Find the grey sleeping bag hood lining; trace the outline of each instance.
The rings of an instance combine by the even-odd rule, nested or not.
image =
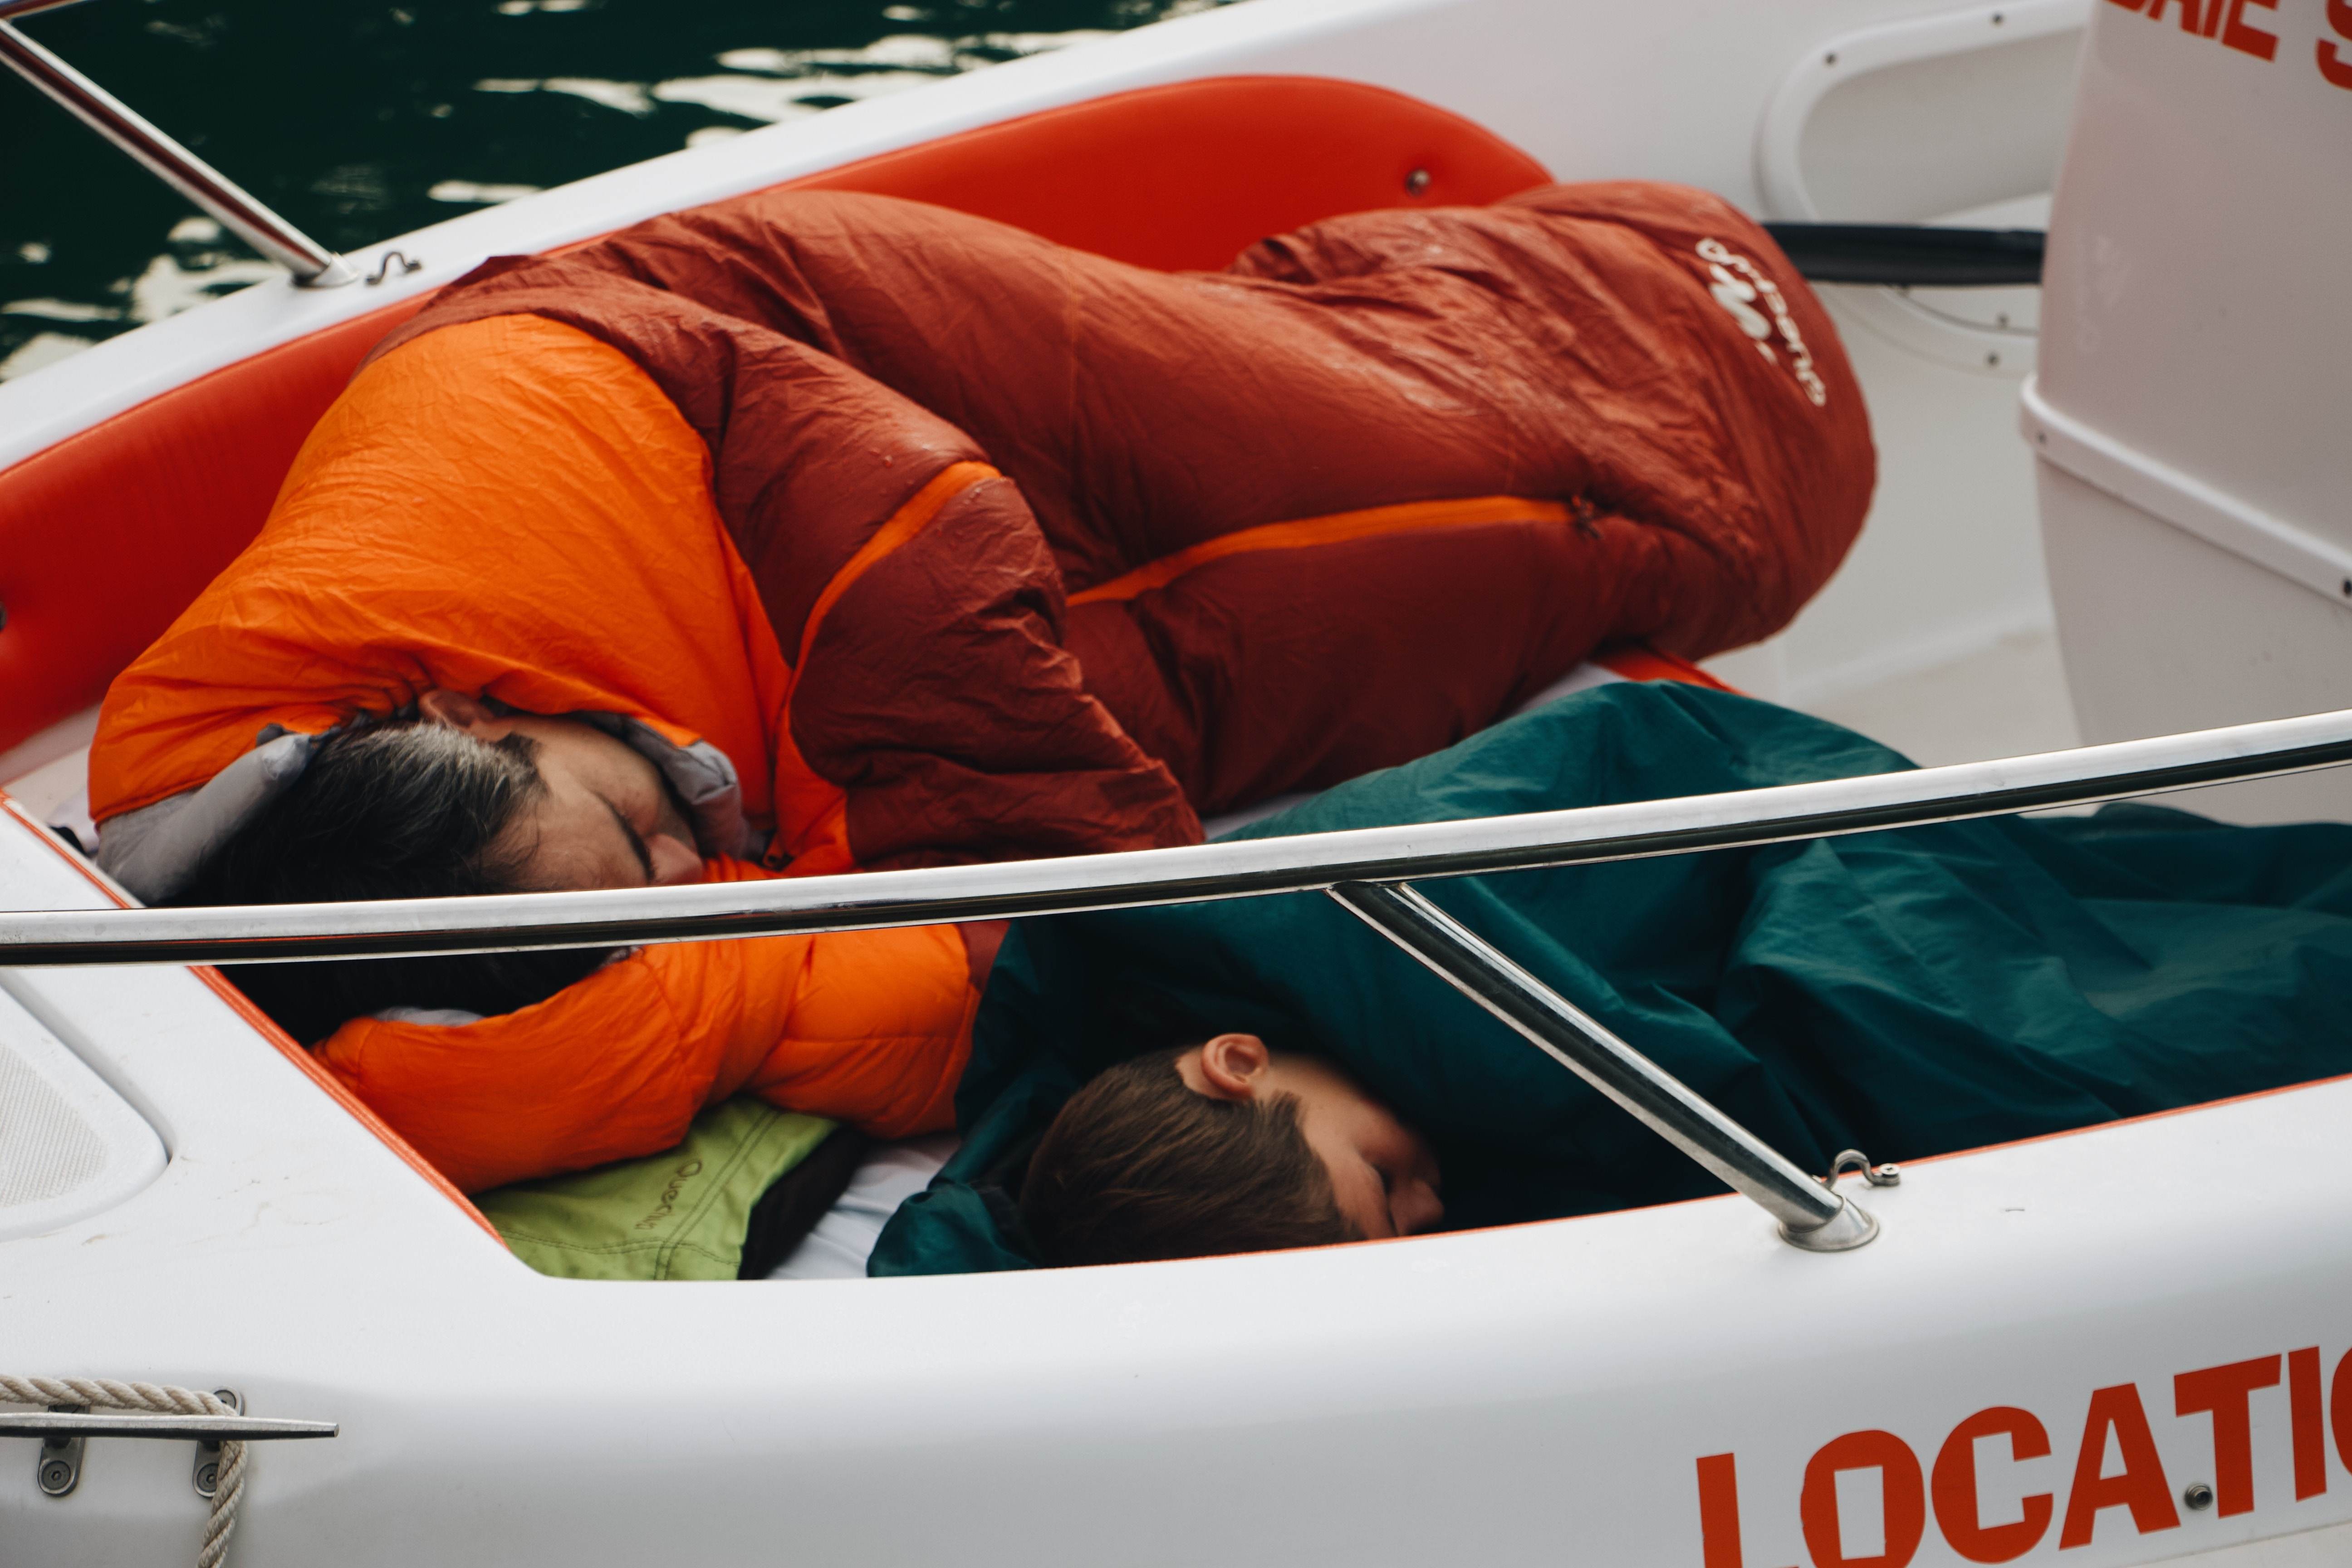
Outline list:
[[[208,858],[303,775],[318,743],[352,727],[348,724],[314,735],[293,733],[273,724],[257,734],[256,746],[201,786],[109,819],[102,825],[96,857],[98,866],[143,903],[166,902],[189,887]],[[744,816],[739,773],[730,759],[706,740],[677,747],[642,721],[614,713],[579,712],[564,715],[622,740],[654,763],[685,806],[694,826],[698,851],[706,856],[754,857],[765,847]],[[519,711],[486,699],[502,712]]]

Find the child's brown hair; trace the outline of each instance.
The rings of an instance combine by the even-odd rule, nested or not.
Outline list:
[[[1055,1267],[1143,1261],[1324,1245],[1358,1238],[1337,1205],[1328,1170],[1304,1136],[1297,1100],[1286,1093],[1234,1101],[1197,1093],[1184,1083],[1176,1064],[1191,1047],[1179,1047],[1120,1063],[1086,1084],[1059,1111],[1032,1158],[1018,1200],[1024,1224],[1040,1262]]]

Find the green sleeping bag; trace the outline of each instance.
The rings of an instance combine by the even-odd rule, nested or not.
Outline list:
[[[1999,1142],[2352,1071],[2352,827],[2330,824],[2244,829],[2163,808],[2126,805],[2090,816],[1990,819],[1740,850],[1420,883],[1431,898],[1805,1168],[1820,1173],[1843,1146],[1894,1161]],[[1337,1058],[1432,1138],[1442,1161],[1449,1226],[1491,1225],[1668,1201],[1721,1191],[1714,1179],[1323,896],[1301,894],[1025,921],[1006,942],[989,986],[957,1108],[966,1142],[929,1189],[900,1207],[869,1265],[877,1275],[1026,1267],[1011,1202],[1028,1148],[1074,1087],[1114,1059],[1232,1029]],[[1236,836],[1255,837],[1696,795],[1907,768],[1888,750],[1825,721],[1733,695],[1683,685],[1619,683],[1568,697],[1409,765],[1359,779]]]
[[[702,1111],[679,1146],[662,1154],[509,1186],[480,1194],[474,1200],[519,1258],[541,1273],[576,1279],[616,1280],[759,1279],[772,1269],[838,1197],[865,1147],[863,1136],[825,1119],[785,1111],[742,1095]]]

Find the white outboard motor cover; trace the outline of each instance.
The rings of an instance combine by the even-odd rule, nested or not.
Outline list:
[[[2025,389],[2024,429],[2036,448],[2044,545],[2070,684],[2086,741],[2098,742],[2352,707],[2352,0],[2103,0],[2083,50],[2072,137],[2058,182],[2045,271],[2040,374]],[[2243,820],[2352,816],[2352,774],[2340,771],[2198,793],[2187,805]]]

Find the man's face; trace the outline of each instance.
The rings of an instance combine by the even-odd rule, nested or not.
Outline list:
[[[1342,1070],[1316,1058],[1271,1051],[1255,1036],[1230,1034],[1217,1037],[1179,1058],[1178,1070],[1190,1089],[1215,1098],[1250,1099],[1261,1094],[1292,1094],[1299,1103],[1302,1133],[1328,1171],[1339,1210],[1363,1237],[1376,1238],[1412,1235],[1433,1228],[1443,1217],[1438,1163],[1426,1141]]]
[[[652,763],[626,743],[577,721],[496,713],[475,699],[436,689],[425,695],[418,703],[425,717],[491,742],[520,732],[537,743],[536,762],[546,790],[501,837],[498,848],[520,852],[524,886],[547,891],[682,885],[701,881],[704,868],[690,827]]]

